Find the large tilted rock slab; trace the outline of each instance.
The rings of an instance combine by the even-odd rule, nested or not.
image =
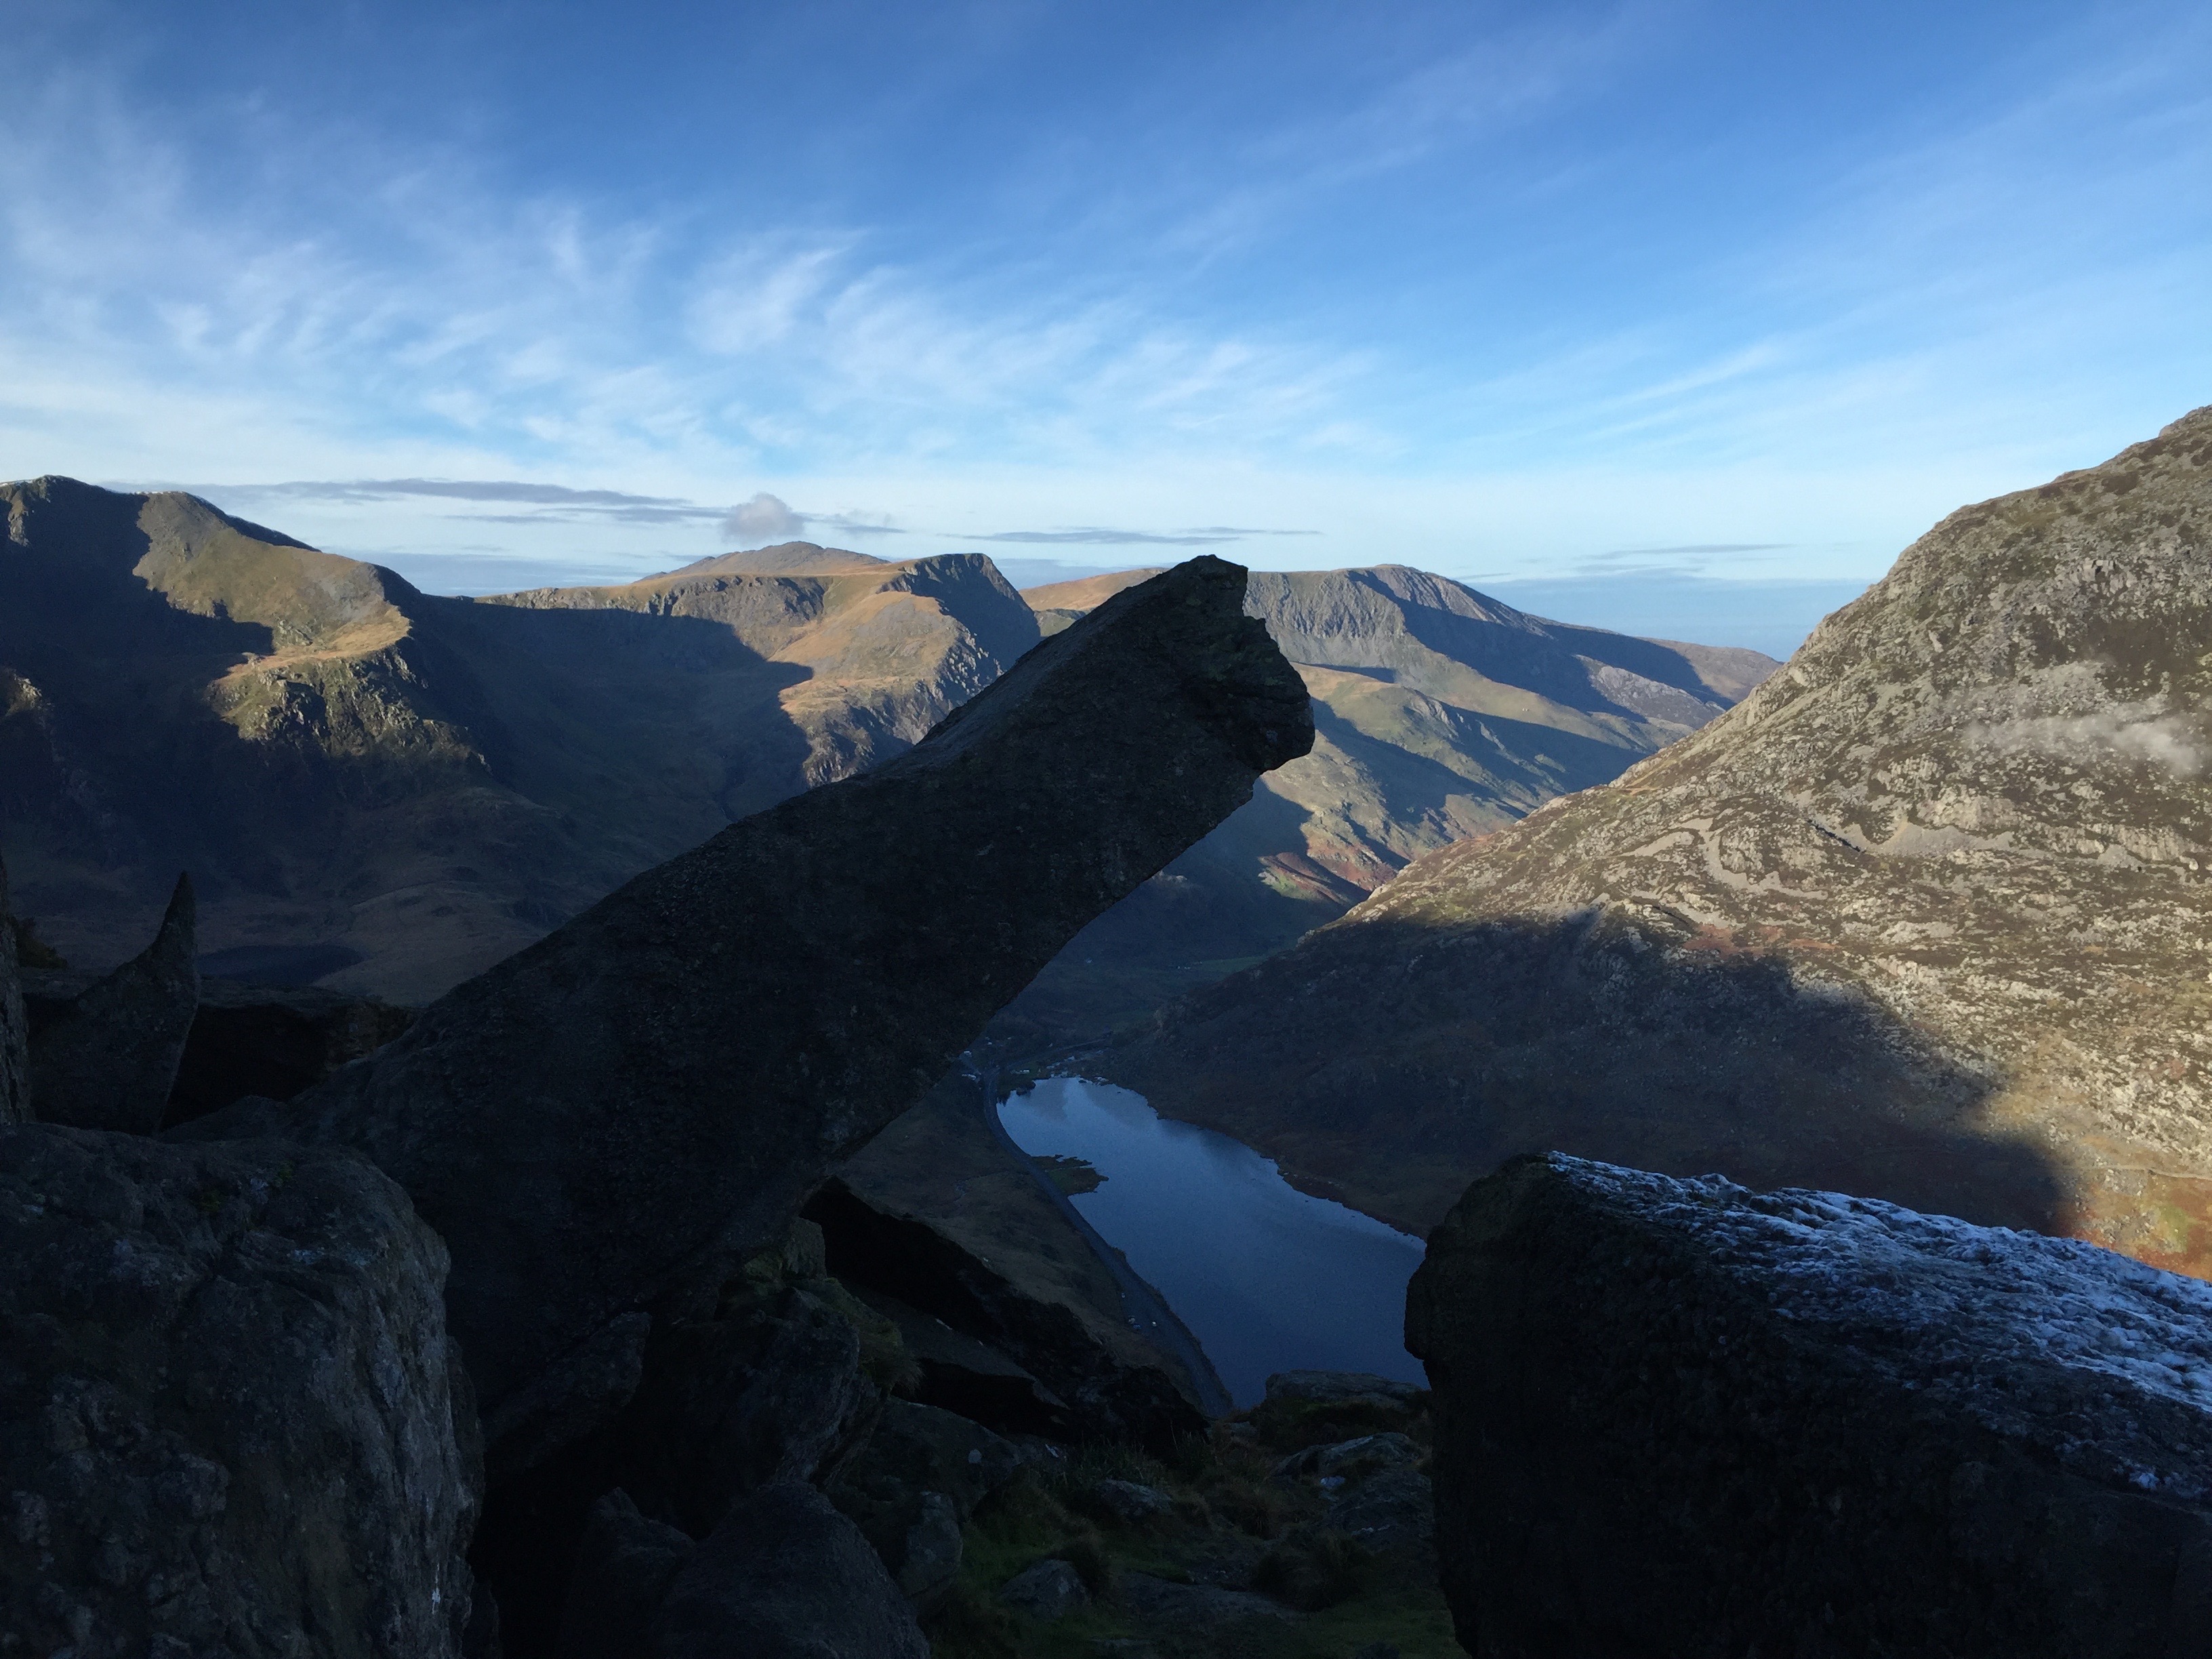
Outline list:
[[[472,1599],[465,1550],[477,1506],[473,1416],[443,1322],[444,1248],[393,1183],[351,1152],[252,1141],[187,1148],[125,1135],[28,1123],[0,1129],[0,1653],[112,1659],[220,1655],[242,1659],[437,1659],[455,1654]]]
[[[2094,1248],[1805,1189],[1756,1194],[1716,1177],[1683,1181],[1553,1155],[1517,1160],[1473,1188],[1431,1237],[1408,1295],[1407,1346],[1425,1358],[1435,1392],[1437,1519],[1443,1578],[1462,1645],[1484,1658],[1708,1655],[2127,1656],[2212,1652],[2212,1288]]]
[[[1203,556],[1121,595],[1030,653],[902,757],[745,820],[628,884],[544,940],[444,997],[402,1037],[294,1102],[286,1133],[358,1146],[401,1183],[453,1252],[448,1313],[483,1399],[495,1473],[507,1444],[550,1447],[617,1407],[637,1378],[647,1315],[687,1310],[693,1291],[710,1293],[736,1255],[781,1235],[805,1191],[836,1161],[928,1090],[981,1027],[1075,933],[1245,801],[1258,775],[1307,750],[1313,732],[1304,687],[1257,623],[1243,617],[1243,568]]]

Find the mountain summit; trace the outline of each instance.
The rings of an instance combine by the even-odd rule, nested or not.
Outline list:
[[[428,998],[508,954],[638,872],[763,807],[904,750],[1037,642],[1036,618],[985,556],[970,553],[890,563],[796,544],[613,586],[545,589],[477,599],[426,595],[386,568],[321,552],[181,493],[125,494],[52,477],[0,488],[0,824],[21,908],[40,915],[65,954],[97,963],[130,955],[180,867],[194,872],[205,945],[253,958],[257,974],[290,955],[300,975],[404,999]]]
[[[2094,468],[1956,512],[1904,552],[1886,580],[1824,623],[1786,666],[1735,708],[1601,788],[1548,804],[1510,829],[1433,854],[1295,950],[1185,1000],[1111,1067],[1169,1114],[1224,1127],[1384,1214],[1431,1224],[1471,1178],[1520,1151],[1556,1150],[1686,1176],[1718,1170],[1750,1185],[1837,1188],[1979,1219],[2077,1232],[2158,1264],[2212,1271],[2212,408]]]

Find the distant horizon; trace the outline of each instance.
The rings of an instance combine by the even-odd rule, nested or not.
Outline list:
[[[0,118],[0,470],[182,486],[322,547],[399,567],[641,573],[788,534],[880,552],[981,550],[1085,565],[1211,549],[1262,569],[1411,563],[1570,620],[1712,627],[1771,651],[1953,509],[2099,463],[2211,398],[2212,12],[2179,0],[1761,6],[1747,0],[1572,0],[1546,8],[1413,0],[1377,10],[1241,0],[1199,9],[1144,0],[948,0],[891,11],[848,0],[516,9],[510,0],[390,0],[369,12],[216,0],[185,13],[76,0],[10,18],[19,74]]]
[[[1870,583],[1806,581],[1753,581],[1691,577],[1479,582],[1448,578],[1544,620],[1685,643],[1746,647],[1785,661],[1823,617],[1859,596]],[[598,570],[517,559],[434,554],[404,554],[378,561],[427,592],[477,596],[545,586],[591,586],[633,581],[665,571]],[[945,550],[988,556],[1018,591],[1180,562],[1173,559],[1110,564],[1073,564],[1047,560],[1010,558],[986,548]],[[1267,568],[1321,570],[1375,568],[1330,565]]]

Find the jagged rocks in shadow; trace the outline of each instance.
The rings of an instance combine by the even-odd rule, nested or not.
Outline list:
[[[696,1542],[684,1531],[644,1516],[627,1492],[617,1488],[593,1504],[571,1572],[562,1616],[556,1659],[645,1659],[653,1653],[653,1633],[661,1606],[676,1578],[697,1550]]]
[[[508,1441],[544,1452],[621,1404],[599,1389],[635,1359],[624,1321],[696,1316],[742,1257],[782,1233],[802,1196],[830,1165],[928,1090],[990,1017],[1080,927],[1242,804],[1257,775],[1311,743],[1304,690],[1258,623],[1242,616],[1243,569],[1203,556],[1125,594],[1030,653],[906,756],[749,818],[621,889],[556,933],[432,1005],[405,1035],[294,1102],[289,1133],[359,1146],[401,1183],[453,1252],[448,1313],[483,1401],[495,1468],[511,1467]]]
[[[654,1659],[724,1659],[739,1653],[750,1659],[927,1659],[929,1650],[908,1602],[858,1528],[811,1487],[793,1481],[763,1486],[735,1506],[677,1576],[661,1611]]]
[[[474,1413],[444,1326],[445,1249],[394,1184],[352,1152],[259,1142],[191,1146],[34,1123],[0,1128],[0,1490],[11,1493],[9,1542],[0,1552],[0,1629],[33,1651],[112,1659],[125,1655],[222,1653],[245,1659],[434,1659],[457,1654],[472,1586],[463,1557],[478,1503]]]
[[[810,1200],[805,1214],[823,1228],[832,1273],[857,1289],[890,1297],[1006,1357],[1047,1390],[1065,1413],[1055,1428],[1077,1438],[1129,1441],[1164,1448],[1181,1436],[1203,1432],[1206,1419],[1160,1362],[1138,1360],[1107,1344],[1071,1304],[1029,1293],[929,1222],[872,1204],[841,1178],[832,1178]],[[988,1415],[994,1395],[980,1387],[957,1398],[1006,1432],[1032,1431],[1030,1423]],[[1003,1395],[1019,1413],[1026,1407],[1022,1391],[1009,1386]],[[968,1386],[968,1378],[954,1377],[954,1389]]]
[[[1425,1360],[1435,1392],[1437,1547],[1461,1643],[1480,1658],[1760,1652],[1814,1659],[1878,1652],[2084,1658],[2207,1650],[2212,1629],[2212,1291],[2085,1243],[1968,1224],[1869,1200],[1808,1191],[1753,1193],[1716,1177],[1684,1182],[1555,1155],[1517,1160],[1472,1189],[1434,1234],[1408,1293],[1407,1346]]]
[[[1145,1093],[1160,1112],[1220,1129],[1277,1158],[1294,1182],[1322,1182],[1355,1206],[1418,1232],[1437,1222],[1465,1186],[1513,1156],[1549,1149],[1685,1176],[1717,1170],[1753,1186],[1807,1185],[1859,1193],[1990,1224],[2056,1230],[2063,1221],[2063,1188],[2045,1147],[1983,1111],[1997,1080],[1987,1069],[1963,1063],[1856,988],[1806,976],[1784,958],[1717,945],[1658,912],[1598,908],[1555,919],[1451,920],[1363,913],[1165,1014],[1155,1034],[1101,1062],[1103,1073]]]
[[[1063,1441],[1081,1437],[1079,1428],[1063,1401],[1027,1370],[988,1342],[954,1329],[943,1320],[877,1290],[863,1286],[855,1292],[868,1307],[893,1322],[920,1376],[911,1392],[915,1399],[1007,1434],[1025,1434]]]
[[[526,1465],[495,1479],[471,1559],[500,1596],[508,1651],[528,1656],[550,1650],[571,1571],[571,1555],[591,1547],[586,1534],[610,1488],[653,1519],[703,1540],[741,1494],[776,1480],[825,1480],[869,1437],[884,1403],[881,1384],[871,1376],[857,1318],[875,1328],[881,1325],[832,1280],[794,1276],[792,1262],[818,1268],[819,1241],[800,1238],[801,1248],[765,1251],[728,1284],[710,1316],[658,1322],[642,1336],[627,1374],[610,1376],[604,1393],[626,1400],[615,1417],[551,1456],[538,1459],[529,1443],[510,1442],[510,1454]]]
[[[893,1399],[864,1447],[840,1472],[825,1495],[863,1531],[904,1593],[925,1613],[957,1573],[963,1549],[961,1530],[984,1500],[1015,1477],[1024,1465],[1016,1446],[970,1420],[927,1404]]]
[[[927,1229],[926,1249],[941,1255],[950,1246],[975,1283],[991,1283],[990,1304],[1061,1309],[1052,1323],[1079,1328],[1079,1341],[1024,1332],[1020,1322],[994,1314],[976,1323],[975,1299],[949,1295],[946,1285],[922,1285],[894,1259],[876,1260],[896,1244],[866,1245],[848,1227],[843,1243],[847,1283],[897,1323],[924,1376],[921,1398],[1007,1433],[1032,1433],[1059,1440],[1144,1435],[1115,1407],[1103,1416],[1060,1391],[1072,1379],[1089,1400],[1103,1389],[1140,1413],[1170,1389],[1202,1412],[1227,1409],[1226,1395],[1194,1340],[1148,1323],[1155,1309],[1135,1302],[1115,1267],[1103,1244],[995,1122],[991,1082],[963,1072],[950,1076],[842,1166],[837,1179],[871,1212]],[[1032,1346],[1048,1351],[1043,1376],[1019,1357]],[[1079,1368],[1066,1363],[1073,1344],[1094,1358]],[[881,1225],[855,1214],[851,1219],[870,1235]],[[1177,1407],[1169,1435],[1189,1429]]]
[[[30,1044],[33,1114],[39,1121],[78,1127],[151,1134],[161,1127],[198,1001],[194,896],[189,878],[180,875],[155,939],[143,952],[88,987],[40,1024]]]
[[[413,1009],[319,987],[267,985],[210,977],[202,979],[198,1004],[163,1121],[165,1129],[196,1119],[248,1095],[282,1101],[290,1099],[343,1065],[373,1052],[404,1032],[416,1015]]]
[[[30,1080],[26,1010],[21,993],[16,932],[9,902],[5,863],[0,863],[0,1126],[26,1122],[30,1119]]]

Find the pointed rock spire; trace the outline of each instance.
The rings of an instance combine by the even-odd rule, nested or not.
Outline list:
[[[152,1133],[159,1129],[197,1007],[198,991],[194,896],[188,875],[180,875],[157,935],[147,950],[87,989],[30,1044],[31,1104],[37,1120],[72,1127]]]

